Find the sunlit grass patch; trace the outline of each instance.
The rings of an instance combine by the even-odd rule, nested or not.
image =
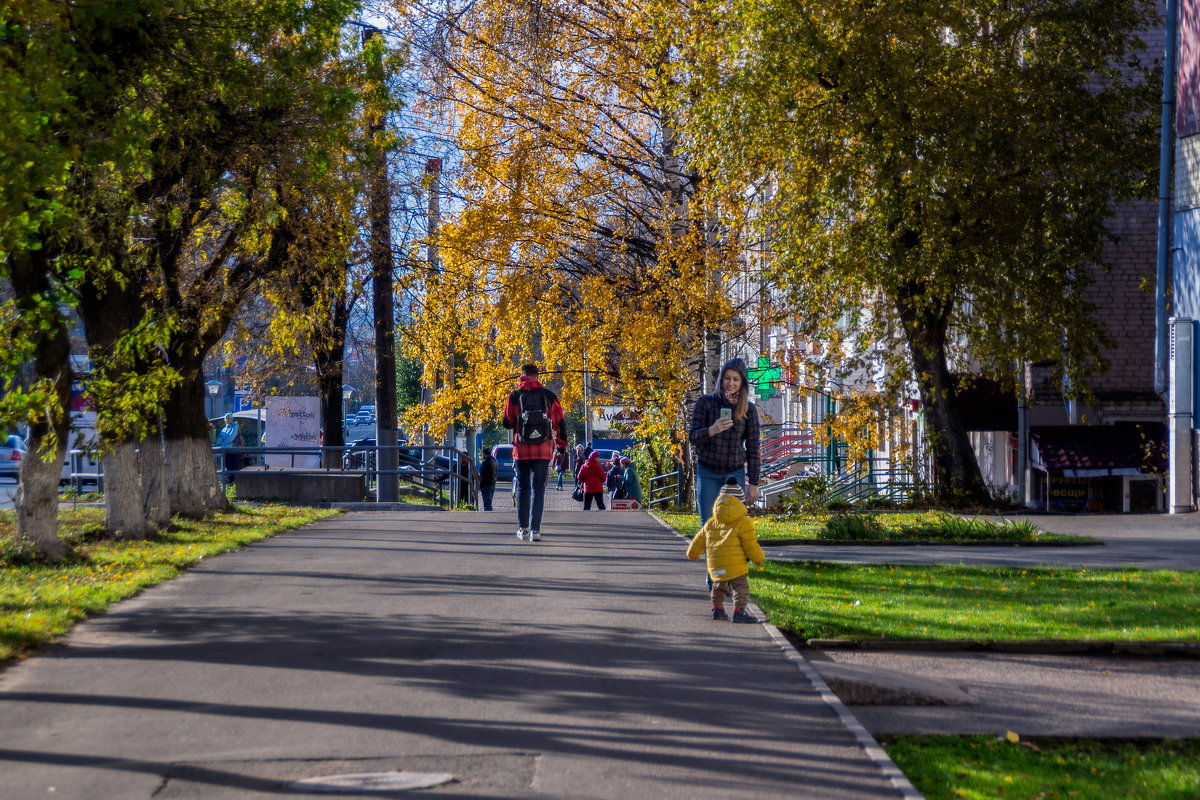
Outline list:
[[[906,639],[1149,641],[1200,641],[1200,616],[1194,612],[1200,602],[1200,573],[1129,569],[1118,570],[872,565],[769,561],[764,569],[751,572],[751,593],[775,625],[801,638]]]
[[[1087,537],[1047,533],[1025,520],[1005,521],[990,517],[965,517],[938,511],[921,512],[869,512],[845,514],[820,513],[797,515],[760,514],[754,517],[756,534],[760,541],[797,540],[835,540],[840,541],[970,543],[989,542],[1012,543],[1058,543],[1096,541]],[[680,533],[690,537],[700,529],[699,515],[687,513],[660,512],[660,516]]]
[[[1021,741],[1018,734],[1007,738],[980,736],[906,736],[883,739],[886,751],[927,800],[991,800],[996,797],[1017,800],[1110,800],[1114,798],[1137,798],[1141,800],[1181,800],[1200,796],[1200,739],[1127,742],[1099,740],[1049,740]]]

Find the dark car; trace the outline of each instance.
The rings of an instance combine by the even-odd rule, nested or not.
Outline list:
[[[347,470],[358,469],[370,470],[375,468],[376,438],[362,438],[352,443],[343,454],[342,467]]]
[[[0,477],[7,477],[17,480],[22,462],[26,455],[26,443],[19,435],[11,434],[0,441]]]
[[[515,465],[513,455],[513,444],[500,444],[493,447],[493,456],[497,462],[497,482],[511,481],[515,473]]]

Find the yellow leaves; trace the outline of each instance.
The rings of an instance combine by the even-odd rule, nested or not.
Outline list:
[[[681,170],[664,170],[662,110],[649,79],[656,64],[650,10],[640,4],[618,2],[598,8],[484,0],[454,22],[456,34],[430,64],[443,84],[435,109],[453,111],[452,131],[461,159],[453,191],[462,198],[443,220],[438,241],[442,268],[424,280],[405,352],[424,362],[427,383],[433,385],[452,352],[457,355],[455,375],[443,377],[433,408],[413,411],[413,421],[442,426],[453,416],[471,422],[494,417],[519,362],[537,360],[568,404],[582,397],[583,371],[592,375],[600,404],[615,398],[647,412],[645,426],[669,433],[690,380],[687,369],[704,328],[718,328],[733,316],[716,280],[729,257],[704,239],[701,222],[707,206]]]

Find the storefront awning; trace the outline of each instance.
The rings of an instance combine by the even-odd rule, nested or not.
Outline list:
[[[1054,426],[1031,427],[1030,432],[1036,451],[1035,457],[1048,472],[1061,474],[1067,477],[1091,477],[1115,475],[1161,474],[1167,471],[1164,425],[1157,423],[1139,423],[1137,424]]]

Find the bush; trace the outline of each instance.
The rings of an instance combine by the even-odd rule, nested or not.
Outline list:
[[[872,497],[864,501],[859,507],[869,510],[895,510],[896,504],[892,501],[883,497]]]
[[[888,537],[888,530],[875,516],[854,514],[856,515],[837,515],[829,519],[825,524],[824,533],[825,538],[852,540],[879,540]]]
[[[825,509],[828,499],[831,483],[825,475],[811,475],[800,479],[793,484],[791,490],[782,496],[780,500],[781,509],[785,515],[792,516],[817,513]]]

